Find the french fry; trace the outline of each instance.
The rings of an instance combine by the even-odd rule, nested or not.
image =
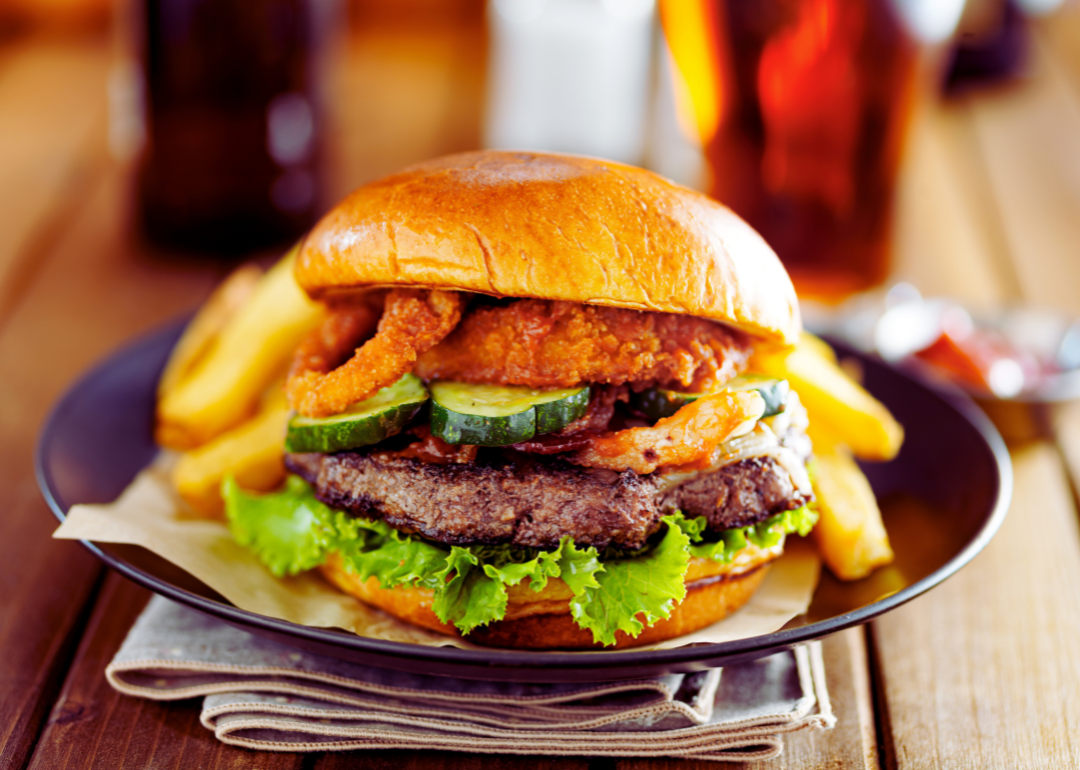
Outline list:
[[[173,472],[173,483],[178,493],[197,512],[208,517],[222,518],[224,506],[220,493],[221,484],[226,475],[232,475],[242,488],[257,491],[270,491],[278,487],[286,475],[283,460],[283,441],[290,412],[283,395],[265,398],[262,409],[253,418],[222,434],[210,442],[181,456]]]
[[[293,278],[294,250],[262,278],[249,299],[223,327],[207,351],[189,374],[159,400],[156,439],[161,446],[184,450],[198,447],[245,421],[255,413],[260,397],[270,383],[282,374],[301,339],[322,320],[324,311],[304,294]]]
[[[876,567],[893,562],[893,554],[874,495],[865,477],[845,447],[837,445],[824,450],[815,444],[815,461],[813,480],[819,520],[812,533],[824,561],[830,570],[840,579],[853,580],[865,577]]]
[[[895,457],[903,440],[903,430],[885,407],[845,373],[834,360],[819,353],[815,344],[802,344],[788,354],[772,352],[755,355],[750,365],[752,370],[789,381],[807,409],[811,423],[823,426],[849,446],[857,457],[869,460],[888,460]]]
[[[158,383],[158,394],[160,398],[173,391],[193,370],[212,346],[214,341],[228,322],[251,296],[263,274],[262,269],[251,263],[234,270],[213,292],[187,327],[172,352]]]
[[[811,350],[820,357],[835,364],[838,363],[836,353],[830,345],[820,338],[806,331],[802,331],[800,337],[798,345],[801,348],[806,348]]]
[[[820,421],[816,422],[811,422],[807,427],[806,432],[811,441],[815,453],[830,453],[835,452],[840,448],[845,448],[843,441],[836,431],[829,426]]]

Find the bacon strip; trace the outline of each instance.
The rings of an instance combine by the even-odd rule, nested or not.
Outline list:
[[[586,413],[580,418],[554,433],[538,436],[528,441],[512,445],[514,450],[545,455],[563,453],[584,447],[594,438],[606,431],[614,415],[616,401],[628,401],[629,394],[626,386],[611,387],[593,386],[589,404]]]
[[[478,447],[474,445],[463,444],[457,445],[451,445],[431,434],[429,425],[419,425],[412,428],[410,432],[417,436],[420,440],[411,444],[399,451],[388,454],[401,457],[420,460],[422,462],[439,464],[443,465],[469,463],[473,462],[476,458]]]

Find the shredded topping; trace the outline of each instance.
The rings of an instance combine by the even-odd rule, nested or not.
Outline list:
[[[587,445],[565,458],[577,464],[619,471],[630,470],[642,475],[651,473],[661,466],[684,465],[710,456],[717,445],[750,431],[765,410],[764,401],[756,391],[729,391],[706,396],[689,403],[670,417],[661,419],[653,426],[637,427],[604,434],[591,439]]]

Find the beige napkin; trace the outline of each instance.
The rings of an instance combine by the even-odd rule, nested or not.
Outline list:
[[[725,669],[620,682],[559,684],[488,682],[422,675],[377,668],[308,653],[248,633],[160,597],[154,597],[105,672],[112,686],[122,693],[158,700],[176,700],[204,696],[202,723],[226,743],[264,750],[317,751],[374,748],[438,749],[478,753],[661,757],[665,756],[720,760],[757,760],[781,754],[783,734],[805,729],[828,729],[835,723],[826,688],[820,648],[817,643]]]

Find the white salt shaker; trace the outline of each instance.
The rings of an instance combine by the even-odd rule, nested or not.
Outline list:
[[[656,0],[489,0],[488,13],[491,35],[491,47],[484,142],[489,148],[541,150],[594,155],[637,165],[644,160]]]

